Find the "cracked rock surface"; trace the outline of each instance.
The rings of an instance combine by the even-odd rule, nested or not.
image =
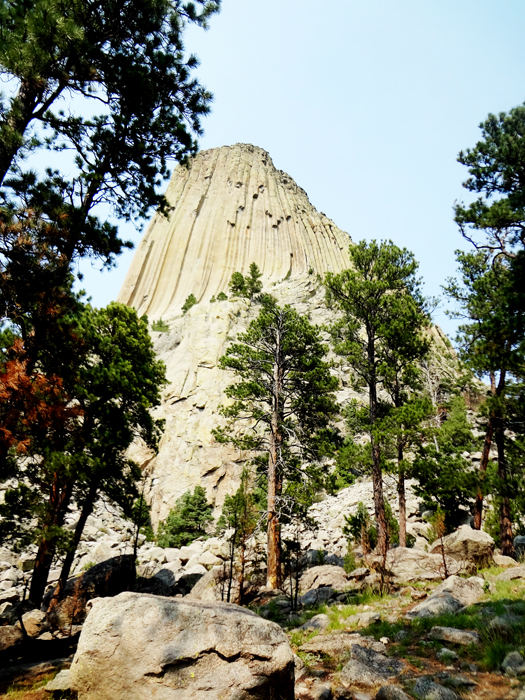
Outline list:
[[[294,700],[294,659],[287,637],[277,624],[262,619],[246,609],[226,603],[209,604],[176,600],[151,595],[126,592],[112,598],[99,599],[91,603],[92,608],[86,621],[70,673],[71,688],[77,691],[79,700],[104,700],[124,697],[128,700],[209,700],[213,698],[229,698],[237,700],[261,700],[271,697]]]

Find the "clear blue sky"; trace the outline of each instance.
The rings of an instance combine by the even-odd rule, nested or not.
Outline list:
[[[458,150],[474,145],[479,136],[478,124],[491,112],[506,111],[525,101],[525,2],[521,0],[336,0],[323,4],[310,0],[223,0],[223,12],[212,19],[209,32],[191,27],[186,35],[186,48],[200,57],[199,80],[215,94],[212,113],[204,122],[205,134],[200,143],[202,149],[241,142],[252,143],[268,150],[277,168],[287,171],[308,194],[312,203],[355,239],[389,238],[416,253],[427,294],[437,295],[446,277],[455,273],[454,249],[469,246],[462,240],[452,219],[452,203],[467,196],[461,185],[468,173],[456,160]],[[127,253],[112,272],[99,273],[84,265],[84,285],[96,305],[104,305],[116,297],[133,253]],[[455,325],[439,311],[435,320],[453,335]],[[128,227],[122,232],[137,243],[141,235]]]

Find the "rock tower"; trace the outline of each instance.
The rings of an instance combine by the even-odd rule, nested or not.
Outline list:
[[[312,272],[338,271],[347,267],[350,238],[323,214],[316,211],[304,191],[285,173],[276,169],[268,153],[260,148],[243,143],[200,152],[187,167],[180,166],[175,169],[166,193],[170,207],[169,218],[156,213],[139,246],[125,280],[118,300],[135,307],[140,315],[147,314],[151,320],[162,318],[167,321],[180,315],[183,302],[193,293],[199,302],[206,302],[219,293],[228,291],[228,283],[234,271],[247,272],[251,262],[257,262],[266,286],[283,279],[298,278]]]
[[[153,524],[166,518],[176,499],[197,484],[203,485],[218,517],[225,495],[235,492],[241,471],[250,455],[216,442],[210,431],[223,421],[218,407],[225,402],[224,390],[235,378],[217,366],[229,343],[242,333],[258,312],[258,306],[229,294],[228,283],[234,271],[247,272],[251,262],[256,262],[262,273],[263,289],[320,324],[330,320],[318,274],[348,268],[350,237],[311,205],[305,192],[285,173],[275,169],[267,152],[251,145],[240,144],[201,152],[188,166],[176,168],[166,194],[171,210],[169,220],[156,214],[140,244],[118,299],[136,308],[140,315],[146,313],[152,322],[161,318],[169,325],[169,332],[152,332],[157,354],[166,364],[168,382],[157,415],[167,421],[157,456],[135,443],[129,455],[142,465],[147,476],[147,500],[151,504]],[[333,368],[341,383],[337,398],[342,405],[353,398],[364,399],[353,391],[348,369],[339,360]],[[184,315],[181,308],[190,293],[200,301]],[[210,301],[222,290],[230,296],[227,301]],[[437,335],[436,342],[446,351],[444,340]]]
[[[166,427],[156,457],[136,443],[130,454],[145,468],[154,525],[166,517],[177,497],[201,483],[219,515],[225,495],[234,492],[247,455],[215,442],[210,431],[222,422],[218,409],[225,399],[224,390],[234,378],[216,365],[230,343],[257,314],[257,308],[243,299],[232,299],[227,288],[233,272],[247,273],[252,261],[261,269],[264,289],[318,322],[327,320],[323,300],[324,293],[318,275],[347,268],[350,237],[311,205],[305,192],[287,174],[275,168],[267,151],[251,145],[237,144],[200,152],[187,166],[176,167],[166,193],[170,209],[169,218],[156,213],[137,250],[118,298],[153,321],[161,319],[169,324],[169,333],[152,333],[158,356],[166,363],[168,383],[158,415],[166,419]],[[200,302],[183,315],[181,308],[190,293]],[[226,301],[210,302],[221,290],[231,297]]]

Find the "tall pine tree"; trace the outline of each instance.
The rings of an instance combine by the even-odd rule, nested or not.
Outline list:
[[[335,351],[346,358],[355,373],[358,384],[366,386],[369,394],[368,416],[371,443],[375,514],[378,527],[378,549],[382,554],[389,545],[383,493],[380,439],[376,433],[380,416],[378,394],[380,388],[391,388],[398,404],[402,402],[403,376],[409,377],[416,360],[426,352],[426,343],[418,338],[422,329],[428,322],[423,309],[424,303],[416,273],[418,265],[411,253],[405,249],[400,249],[391,242],[362,241],[349,249],[351,268],[338,274],[328,273],[325,279],[327,304],[339,313],[339,318],[331,327]]]
[[[220,366],[235,373],[239,380],[227,388],[226,394],[234,402],[221,410],[228,420],[227,427],[213,430],[216,440],[230,443],[242,450],[250,450],[259,454],[267,490],[267,585],[274,589],[280,587],[282,582],[280,521],[284,510],[283,489],[287,483],[319,478],[322,468],[319,461],[329,448],[331,419],[338,412],[333,391],[338,387],[337,379],[330,374],[330,365],[324,360],[327,349],[321,341],[320,330],[288,305],[281,307],[267,294],[261,301],[261,309],[256,319],[251,322],[246,333],[240,335],[220,360]]]

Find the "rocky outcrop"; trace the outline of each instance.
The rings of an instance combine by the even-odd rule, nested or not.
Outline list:
[[[156,415],[166,420],[166,429],[156,456],[137,443],[129,455],[149,471],[147,500],[151,505],[154,525],[165,519],[179,496],[199,483],[204,487],[218,517],[225,495],[235,492],[247,455],[214,441],[210,430],[222,424],[218,409],[225,399],[224,391],[234,378],[217,366],[230,341],[235,339],[258,313],[257,307],[237,298],[212,302],[220,291],[228,293],[228,284],[234,270],[247,274],[250,263],[256,262],[262,273],[263,289],[317,323],[327,323],[330,315],[324,304],[324,290],[318,276],[348,268],[350,237],[311,205],[304,191],[286,174],[275,169],[267,152],[244,143],[201,152],[188,167],[176,167],[166,195],[171,208],[168,219],[157,213],[140,244],[118,298],[152,320],[164,319],[170,332],[153,333],[156,351],[167,367],[168,386]],[[338,362],[334,371],[341,380],[338,400],[343,404],[360,396],[351,389],[349,369]],[[443,358],[450,355],[443,334],[436,328],[431,331]],[[199,302],[183,315],[181,308],[191,293]],[[336,518],[335,527],[340,534],[342,517]]]
[[[448,578],[434,590],[432,594],[428,598],[417,605],[404,616],[409,619],[432,617],[449,613],[454,613],[481,600],[484,594],[484,579],[477,577],[471,577],[466,580],[454,575]]]
[[[288,277],[307,276],[310,271],[323,275],[327,271],[338,271],[347,267],[347,253],[350,237],[311,205],[305,192],[285,173],[276,169],[268,153],[262,149],[248,144],[237,144],[200,152],[187,167],[181,165],[175,169],[166,193],[170,209],[168,217],[157,214],[153,219],[139,246],[120,293],[118,300],[135,307],[140,315],[169,320],[181,315],[181,307],[188,296],[193,293],[199,301],[207,301],[221,292],[228,292],[228,283],[234,271],[247,273],[251,262],[257,263],[268,285]]]
[[[15,625],[5,625],[0,627],[0,651],[7,649],[21,642],[23,638],[22,632],[19,626]]]
[[[86,605],[92,598],[110,597],[133,588],[135,584],[135,561],[133,555],[129,554],[109,559],[92,567],[86,572],[68,580],[64,593],[64,598],[51,611],[48,616],[49,621],[53,627],[61,629],[67,628],[73,624],[80,624],[84,621],[86,614]],[[52,588],[46,596],[45,603],[47,607],[53,594]]]
[[[359,645],[352,645],[350,652],[350,659],[341,672],[341,680],[346,687],[354,685],[374,686],[384,682],[389,679],[397,677],[403,672],[406,667],[405,663],[397,659],[390,658],[385,655]]]
[[[408,583],[415,581],[432,581],[443,580],[443,558],[439,555],[427,553],[418,548],[411,548],[397,547],[388,551],[385,563],[385,568],[390,580],[395,584]],[[378,556],[369,556],[366,561],[372,566],[382,566],[382,558]],[[447,557],[448,570],[453,571],[460,568],[457,562]]]
[[[433,626],[429,634],[430,638],[436,640],[466,646],[474,644],[479,645],[481,641],[479,634],[475,631],[472,631],[440,626]]]
[[[322,587],[331,587],[342,592],[348,586],[348,576],[341,567],[328,565],[324,565],[311,568],[301,575],[299,583],[299,589],[302,593],[314,589],[318,589]]]
[[[444,550],[447,556],[460,561],[468,562],[477,567],[490,566],[493,562],[493,557],[495,546],[493,538],[487,533],[482,530],[474,530],[468,525],[462,525],[454,532],[444,537],[442,542],[439,540],[434,543],[431,549],[431,553],[439,554]]]
[[[203,604],[134,593],[123,593],[114,598],[94,601],[83,629],[70,673],[71,688],[78,692],[80,700],[106,700],[110,698],[125,698],[129,700],[206,700],[210,698],[226,698],[242,700],[261,700],[271,697],[294,700],[294,666],[293,655],[286,636],[277,624],[262,619],[246,609],[225,603]]]
[[[454,597],[464,606],[470,606],[481,600],[484,594],[484,587],[485,583],[482,578],[475,576],[466,579],[453,575],[450,576],[437,587],[433,590],[433,595],[437,595],[441,593],[448,593]]]
[[[319,635],[301,645],[300,651],[326,654],[332,656],[339,656],[352,649],[355,644],[385,655],[387,650],[385,645],[369,636],[363,636],[357,633],[340,632],[336,634]]]

